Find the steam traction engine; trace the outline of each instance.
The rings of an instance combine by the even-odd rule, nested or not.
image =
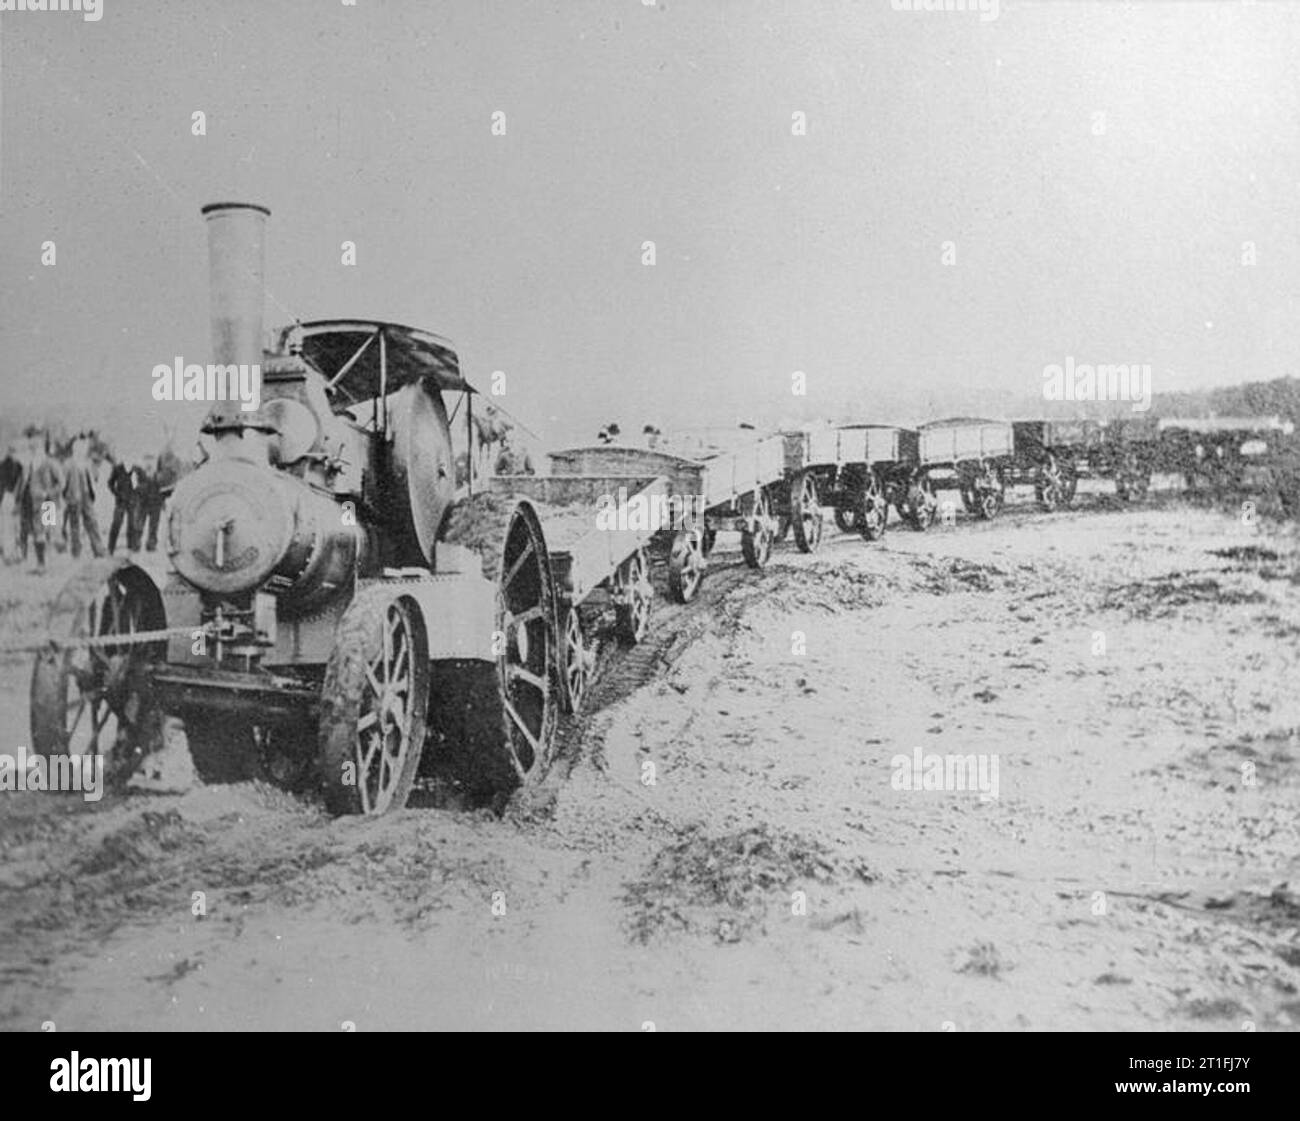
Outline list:
[[[260,408],[243,412],[239,400],[215,403],[203,427],[214,447],[210,459],[180,481],[171,501],[168,526],[170,573],[163,584],[129,559],[98,561],[77,575],[55,605],[51,646],[35,660],[31,701],[33,749],[44,754],[107,752],[112,769],[129,768],[167,735],[185,735],[199,775],[219,782],[258,773],[292,789],[318,783],[334,812],[377,813],[403,805],[424,759],[441,759],[472,794],[495,795],[541,773],[549,757],[557,720],[557,593],[538,511],[527,499],[459,504],[475,550],[446,540],[456,497],[451,430],[444,395],[459,394],[469,416],[473,397],[449,342],[395,323],[316,321],[285,329],[262,351],[264,208],[236,203],[205,207],[209,240],[214,360],[220,364],[261,363],[263,382]]]

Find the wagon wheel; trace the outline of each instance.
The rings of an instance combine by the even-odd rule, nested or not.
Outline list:
[[[748,566],[755,569],[762,569],[770,557],[773,545],[774,526],[766,491],[760,486],[748,496],[747,503],[749,511],[746,517],[747,528],[742,533],[742,553]]]
[[[669,589],[674,599],[683,604],[691,602],[695,597],[703,580],[706,566],[706,559],[703,547],[703,536],[699,530],[680,530],[674,538],[669,558]]]
[[[1062,500],[1062,505],[1069,507],[1073,502],[1077,493],[1078,483],[1078,468],[1073,458],[1067,457],[1061,460],[1061,473],[1063,489]]]
[[[1126,501],[1134,501],[1146,495],[1150,481],[1150,470],[1140,463],[1136,455],[1129,452],[1116,473],[1116,492],[1118,497]]]
[[[1053,511],[1065,503],[1065,486],[1061,467],[1055,456],[1049,455],[1045,461],[1039,466],[1035,481],[1035,491],[1037,500],[1042,509],[1049,512]]]
[[[834,510],[834,520],[837,527],[843,532],[852,532],[856,527],[856,513],[851,509],[837,506]]]
[[[790,501],[791,517],[796,545],[804,553],[816,552],[822,540],[824,525],[815,478],[811,472],[802,472],[792,481]]]
[[[561,669],[563,688],[561,692],[561,699],[565,711],[572,714],[579,711],[586,692],[589,675],[589,651],[580,616],[576,607],[571,607],[564,612],[563,637],[561,655]]]
[[[558,715],[552,684],[561,678],[560,632],[556,622],[556,595],[552,580],[549,556],[539,522],[530,507],[521,506],[511,519],[502,554],[502,577],[498,594],[496,631],[502,644],[496,664],[505,728],[504,749],[517,783],[535,781],[549,765]]]
[[[886,526],[887,512],[878,478],[873,472],[869,472],[857,494],[857,507],[855,513],[855,526],[865,541],[875,541],[884,535]]]
[[[993,520],[1002,508],[1004,497],[1001,481],[995,471],[989,469],[977,482],[975,496],[977,503],[977,515],[984,520]]]
[[[630,646],[643,640],[647,632],[654,592],[649,573],[649,567],[644,551],[639,549],[620,566],[616,575],[616,624],[621,637]]]
[[[932,483],[928,477],[923,477],[915,481],[908,489],[906,509],[906,516],[911,525],[917,530],[923,532],[933,523],[937,508],[937,500]]]
[[[318,765],[326,802],[331,812],[375,815],[404,807],[416,774],[424,744],[430,682],[425,625],[417,604],[393,587],[380,585],[365,589],[355,597],[339,622],[323,685]]]
[[[164,656],[165,642],[126,645],[72,646],[40,652],[34,663],[30,694],[32,752],[47,756],[74,755],[105,755],[114,781],[127,776],[145,752],[160,744],[161,723],[153,701],[149,677],[151,667]],[[70,601],[84,597],[73,622],[71,638],[128,635],[164,625],[160,595],[144,572],[128,565],[111,572],[98,586],[87,583],[97,577],[93,568],[72,578],[62,597]]]
[[[884,498],[886,506],[886,516],[888,520],[888,510],[891,505],[900,521],[910,521],[911,517],[909,507],[909,486],[905,483],[892,479],[884,488]]]

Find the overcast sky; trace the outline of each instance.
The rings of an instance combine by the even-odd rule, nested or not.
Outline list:
[[[810,404],[833,416],[851,399],[880,405],[880,419],[924,419],[976,388],[993,400],[1039,394],[1044,365],[1066,361],[1150,363],[1155,392],[1282,376],[1297,371],[1300,3],[1002,1],[999,14],[894,12],[888,0],[773,2],[710,0],[458,3],[304,0],[106,0],[98,23],[69,12],[0,15],[0,406],[6,415],[60,413],[137,439],[176,415],[150,398],[155,363],[208,359],[206,248],[200,205],[230,198],[268,205],[268,320],[370,315],[426,327],[454,339],[471,381],[507,372],[506,407],[553,445],[591,434],[607,419],[632,427],[773,417],[791,409],[791,371],[806,372]],[[357,243],[357,267],[340,265],[342,241]],[[40,265],[43,241],[57,242],[57,265]],[[206,112],[207,136],[191,135],[193,111]],[[644,240],[656,242],[657,264],[641,264]],[[1243,242],[1255,242],[1258,264],[1243,267]],[[807,135],[792,135],[792,113],[806,113]],[[506,136],[491,134],[493,112],[506,113]],[[956,264],[942,263],[943,242],[955,243]]]

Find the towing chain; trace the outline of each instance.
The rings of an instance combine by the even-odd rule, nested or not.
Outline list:
[[[128,633],[77,637],[64,640],[49,639],[24,643],[0,644],[0,654],[33,653],[113,646],[130,646],[143,645],[181,636],[194,636],[199,632],[210,639],[214,633],[211,627],[204,625],[176,627]]]

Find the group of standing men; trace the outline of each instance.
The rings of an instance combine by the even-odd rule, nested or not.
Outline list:
[[[5,512],[1,550],[7,560],[25,562],[34,550],[37,570],[44,572],[50,547],[68,550],[75,559],[81,555],[83,531],[89,548],[95,558],[114,553],[124,528],[127,551],[139,551],[143,542],[147,551],[155,551],[163,508],[180,472],[174,457],[148,455],[139,464],[129,465],[113,456],[86,432],[74,438],[65,456],[54,455],[45,432],[28,426],[18,447],[11,447],[0,465],[0,502]],[[113,498],[113,512],[105,549],[95,508],[105,466],[110,466],[106,485]]]

